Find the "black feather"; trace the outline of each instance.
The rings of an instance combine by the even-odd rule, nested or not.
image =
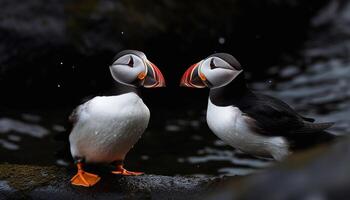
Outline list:
[[[306,117],[301,117],[306,121],[311,122],[315,122],[315,119]]]

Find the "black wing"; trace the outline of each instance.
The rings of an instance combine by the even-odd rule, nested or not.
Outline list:
[[[257,132],[266,135],[288,135],[293,134],[312,133],[319,132],[330,127],[334,123],[311,123],[314,121],[313,119],[304,117],[300,115],[293,109],[288,105],[282,101],[270,96],[266,95],[258,94],[254,94],[255,98],[251,98],[251,101],[246,104],[250,106],[243,106],[242,111],[249,117],[248,121],[253,129]]]

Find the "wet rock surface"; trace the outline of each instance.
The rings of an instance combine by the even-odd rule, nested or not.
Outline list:
[[[69,181],[74,172],[68,170],[64,168],[55,167],[22,165],[2,164],[0,167],[0,199],[21,199],[25,198],[40,199],[118,199],[123,199],[127,198],[136,199],[169,199],[199,199],[209,190],[219,184],[219,178],[208,176],[204,177],[178,176],[145,175],[139,176],[118,176],[109,174],[105,172],[100,174],[102,178],[98,184],[90,188],[79,187],[70,185]]]
[[[208,199],[221,199],[225,200],[240,199],[254,200],[261,199],[277,200],[282,199],[349,199],[350,195],[350,176],[349,172],[350,160],[350,138],[342,138],[337,143],[330,146],[320,146],[308,151],[293,155],[287,160],[271,168],[247,177],[235,180],[225,186],[225,189],[218,191]]]
[[[337,58],[341,57],[349,61],[350,49],[350,30],[349,26],[350,20],[350,2],[346,0],[332,0],[311,19],[310,40],[304,45],[308,48],[302,53],[307,56],[309,61],[313,61],[318,59]]]

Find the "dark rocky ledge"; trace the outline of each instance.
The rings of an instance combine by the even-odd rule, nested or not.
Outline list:
[[[99,173],[102,178],[100,182],[93,187],[89,188],[78,187],[70,185],[69,181],[74,172],[66,169],[57,167],[2,164],[0,167],[0,199],[82,199],[151,199],[202,199],[201,195],[205,194],[209,190],[219,184],[222,179],[213,177],[173,176],[175,177],[155,175],[130,176],[126,177],[111,175],[105,172]]]

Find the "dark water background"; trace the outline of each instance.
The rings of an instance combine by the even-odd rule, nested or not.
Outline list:
[[[115,53],[126,48],[143,50],[153,62],[157,64],[163,72],[167,81],[168,89],[142,90],[145,102],[151,110],[151,123],[141,139],[129,153],[125,161],[128,168],[155,174],[172,175],[181,174],[244,175],[271,165],[271,161],[258,159],[239,152],[226,145],[210,132],[205,121],[208,90],[194,90],[178,87],[179,78],[188,66],[217,51],[229,52],[238,58],[246,70],[250,88],[281,98],[306,116],[314,117],[319,121],[335,121],[336,125],[330,131],[336,134],[350,133],[350,83],[349,38],[350,4],[345,1],[252,1],[248,4],[243,1],[220,1],[216,3],[194,1],[190,3],[166,1],[157,1],[153,4],[138,4],[133,1],[115,3],[111,1],[67,2],[61,4],[52,0],[50,6],[45,6],[44,2],[19,4],[0,2],[4,11],[0,16],[0,54],[0,88],[2,92],[0,108],[0,162],[40,165],[56,165],[70,167],[72,163],[69,152],[68,136],[70,127],[66,119],[74,107],[85,98],[91,97],[113,89],[113,83],[108,70],[108,64]],[[152,12],[144,11],[153,8]]]

